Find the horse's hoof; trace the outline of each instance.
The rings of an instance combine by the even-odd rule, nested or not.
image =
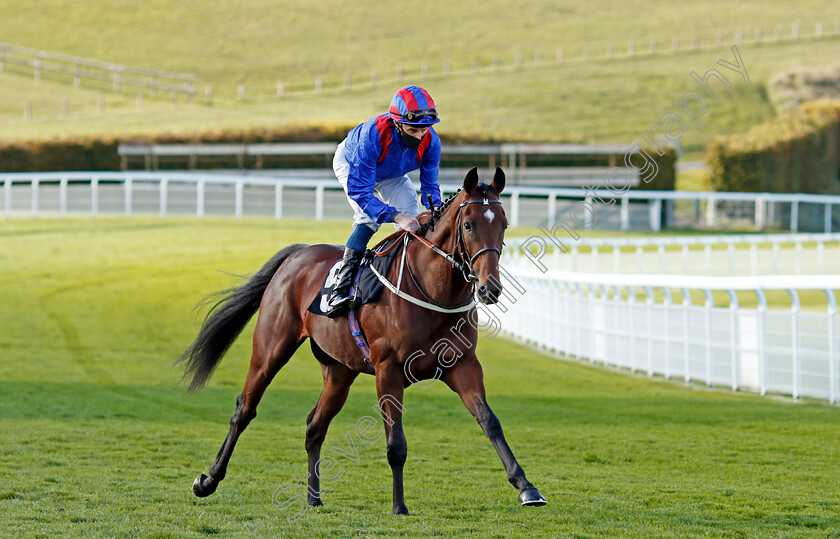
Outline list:
[[[521,505],[524,506],[541,506],[546,505],[547,501],[536,488],[531,488],[521,492],[518,498]]]
[[[218,484],[215,480],[204,474],[203,474],[196,478],[193,484],[193,492],[198,497],[205,497],[214,493]]]
[[[406,506],[403,504],[401,504],[393,507],[393,514],[398,515],[408,515],[409,513]]]
[[[312,507],[324,506],[323,505],[323,503],[320,498],[309,498],[308,501],[308,505]]]

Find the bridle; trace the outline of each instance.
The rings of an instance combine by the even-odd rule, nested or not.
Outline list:
[[[457,248],[460,256],[464,263],[459,267],[465,279],[469,282],[477,282],[478,278],[475,274],[472,267],[478,257],[487,252],[495,252],[501,257],[501,250],[494,246],[488,246],[481,249],[472,256],[469,253],[463,235],[463,208],[470,204],[480,204],[488,206],[491,204],[502,204],[499,199],[490,200],[486,198],[480,200],[468,200],[461,203],[459,209],[457,228]]]
[[[495,252],[501,257],[501,250],[494,246],[486,246],[471,256],[465,242],[463,234],[463,208],[470,204],[480,204],[484,205],[501,204],[501,200],[484,198],[480,200],[466,200],[460,204],[456,227],[457,231],[456,248],[458,253],[448,253],[426,239],[408,230],[403,230],[401,234],[402,241],[396,240],[388,247],[380,251],[372,251],[373,255],[380,257],[386,256],[399,245],[403,243],[403,253],[399,271],[400,277],[396,286],[391,283],[371,266],[378,279],[395,294],[415,304],[425,308],[441,312],[462,312],[471,308],[475,304],[473,299],[462,305],[454,307],[445,307],[434,302],[425,292],[414,277],[406,260],[409,236],[413,237],[421,243],[446,259],[454,268],[459,270],[467,282],[473,284],[470,295],[472,299],[474,292],[474,283],[479,281],[473,270],[473,265],[478,257],[487,252]],[[403,271],[403,267],[407,267],[409,275],[420,292],[429,302],[419,300],[401,292],[400,287]],[[427,229],[433,229],[435,222],[435,218],[440,218],[440,214],[433,213],[433,219],[427,224]],[[444,208],[452,199],[454,195],[444,204]]]
[[[501,250],[494,246],[488,246],[481,249],[473,255],[470,255],[463,234],[463,207],[472,204],[480,204],[488,206],[492,204],[503,204],[499,199],[489,199],[485,198],[480,200],[466,200],[459,205],[459,211],[456,225],[457,231],[456,247],[458,257],[453,253],[448,253],[424,238],[413,232],[406,230],[401,231],[403,235],[409,234],[427,247],[443,257],[456,269],[460,271],[467,282],[477,282],[478,278],[473,271],[473,265],[478,257],[487,252],[495,252],[501,257]],[[391,246],[380,252],[374,252],[375,256],[382,257],[391,252],[400,242],[395,241]],[[433,228],[435,223],[431,222],[429,228]]]

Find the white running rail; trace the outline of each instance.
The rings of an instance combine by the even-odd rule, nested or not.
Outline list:
[[[840,274],[840,233],[759,234],[707,235],[700,236],[682,235],[643,237],[581,237],[577,241],[562,231],[552,236],[544,230],[542,234],[524,238],[506,239],[505,257],[514,264],[522,265],[529,261],[535,267],[543,267],[556,271],[629,273],[651,273],[713,276],[805,274]]]
[[[805,396],[828,400],[833,404],[840,402],[840,354],[835,291],[840,289],[840,275],[820,276],[716,277],[659,275],[588,274],[568,272],[542,272],[530,267],[507,264],[503,258],[503,266],[525,292],[516,297],[511,286],[502,301],[504,308],[493,309],[501,329],[508,335],[552,352],[652,375],[683,378],[688,384],[693,381],[740,390],[789,394],[795,399]],[[768,309],[768,295],[781,292],[790,297],[790,309]],[[801,309],[803,295],[813,304],[815,292],[825,298],[825,312]],[[754,308],[744,306],[752,293]],[[692,295],[702,297],[700,305]]]
[[[336,203],[328,215],[344,219],[345,203],[338,182],[333,180],[275,178],[252,175],[228,175],[209,173],[168,172],[94,172],[8,173],[0,174],[0,183],[3,189],[3,214],[5,218],[22,214],[36,217],[43,212],[64,215],[68,213],[126,213],[193,214],[200,218],[209,213],[240,217],[272,215],[279,218],[295,210],[317,220],[325,218],[324,207]],[[762,230],[768,227],[787,228],[796,233],[805,225],[812,231],[829,233],[840,227],[840,196],[796,194],[699,192],[630,190],[615,198],[606,190],[589,191],[583,188],[557,188],[529,186],[508,186],[502,197],[511,226],[533,226],[568,222],[571,210],[581,201],[589,201],[597,210],[596,228],[659,231],[664,226],[721,227],[736,226]],[[446,193],[454,191],[458,185],[444,184],[441,189]],[[293,195],[287,199],[285,191]]]

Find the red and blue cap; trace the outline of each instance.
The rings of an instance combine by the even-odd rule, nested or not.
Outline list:
[[[391,100],[389,115],[394,121],[417,127],[427,127],[439,122],[434,101],[430,95],[425,89],[415,86],[408,86],[398,91]]]

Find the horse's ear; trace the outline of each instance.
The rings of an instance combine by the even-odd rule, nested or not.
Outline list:
[[[467,174],[464,181],[463,188],[468,197],[477,185],[479,180],[478,175],[477,167],[473,167]]]
[[[506,179],[505,174],[501,168],[497,166],[493,180],[490,187],[494,189],[496,193],[501,194],[505,186]]]

